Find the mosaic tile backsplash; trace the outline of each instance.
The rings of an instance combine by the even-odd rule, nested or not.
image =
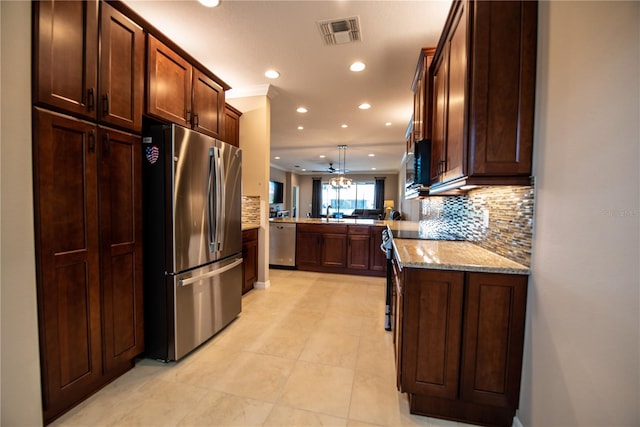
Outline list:
[[[242,196],[242,224],[260,224],[260,196]]]
[[[466,195],[426,198],[421,200],[419,213],[420,229],[438,232],[455,234],[484,248],[528,267],[530,263],[533,219],[534,211],[534,186],[501,186],[499,187],[484,187],[469,191]]]

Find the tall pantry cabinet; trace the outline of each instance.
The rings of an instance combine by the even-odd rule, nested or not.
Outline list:
[[[133,358],[143,351],[141,165],[141,139],[144,72],[144,35],[142,28],[104,2],[47,0],[33,3],[33,145],[37,283],[44,421],[48,423],[72,406],[133,366]]]

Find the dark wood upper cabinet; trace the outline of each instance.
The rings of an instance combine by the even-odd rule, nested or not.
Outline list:
[[[192,67],[190,63],[154,37],[149,34],[147,53],[147,114],[187,127],[191,127],[192,103],[191,97]]]
[[[240,122],[239,124],[242,113],[230,105],[225,103],[225,132],[224,141],[239,148],[240,144],[239,138]]]
[[[225,96],[223,87],[194,67],[193,84],[193,116],[192,123],[194,129],[217,138],[224,138],[225,133]]]
[[[223,139],[225,130],[225,89],[222,85],[189,62],[154,36],[148,35],[148,57],[147,68],[148,72],[147,93],[147,113],[152,116],[194,129],[213,137]]]
[[[144,72],[145,50],[144,33],[142,28],[103,1],[101,7],[100,42],[100,75],[98,115],[100,122],[140,132],[142,127],[142,117],[144,98]]]
[[[98,77],[98,0],[78,1],[48,0],[33,3],[34,13],[33,91],[34,103],[48,106],[90,119],[97,119]]]
[[[427,138],[430,134],[430,124],[431,118],[429,101],[432,88],[429,79],[429,75],[428,71],[435,52],[434,46],[429,48],[423,48],[420,53],[416,70],[412,84],[412,90],[414,94],[414,105],[413,122],[412,126],[413,130],[413,141],[418,141]]]
[[[453,4],[429,71],[433,88],[431,103],[432,107],[432,159],[431,194],[456,188],[464,185],[529,184],[532,164],[537,24],[537,1],[512,2],[456,0]]]
[[[34,2],[34,104],[45,106],[80,117],[100,121],[104,123],[137,132],[141,131],[144,79],[144,34],[142,28],[104,2],[92,1],[67,1],[52,0]]]

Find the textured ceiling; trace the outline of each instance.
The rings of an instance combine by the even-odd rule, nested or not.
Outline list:
[[[412,114],[411,84],[421,47],[436,46],[452,1],[261,1],[223,0],[218,8],[207,9],[195,1],[153,1],[125,0],[126,4],[188,52],[232,87],[227,100],[233,106],[233,96],[268,93],[271,100],[271,165],[280,169],[300,173],[326,170],[332,161],[337,168],[339,154],[338,145],[347,144],[346,167],[350,172],[397,171],[400,167],[404,149],[405,133]],[[317,22],[358,16],[362,41],[325,47]],[[349,72],[349,65],[356,60],[364,62],[367,68],[359,73]],[[264,72],[270,68],[278,70],[282,76],[274,81],[264,77]],[[296,113],[296,108],[302,104],[310,110],[305,114]],[[371,110],[360,110],[357,106],[364,102],[371,104]]]

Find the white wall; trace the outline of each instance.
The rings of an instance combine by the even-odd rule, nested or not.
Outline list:
[[[1,83],[0,124],[0,290],[1,296],[0,345],[1,351],[0,388],[2,392],[0,426],[37,426],[42,424],[36,294],[32,175],[31,136],[30,54],[31,50],[31,2],[0,1],[0,67]]]
[[[243,188],[243,196],[259,196],[261,209],[261,225],[259,231],[258,256],[258,279],[256,287],[269,287],[268,257],[269,237],[267,220],[269,212],[268,199],[268,184],[270,173],[269,159],[270,147],[270,100],[266,95],[232,99],[227,102],[243,113],[240,119],[239,144],[243,152],[243,166],[242,170]]]
[[[538,66],[534,166],[537,188],[531,280],[529,290],[528,324],[523,382],[519,417],[524,426],[640,426],[640,356],[639,352],[640,178],[639,172],[640,116],[640,2],[539,2]]]

